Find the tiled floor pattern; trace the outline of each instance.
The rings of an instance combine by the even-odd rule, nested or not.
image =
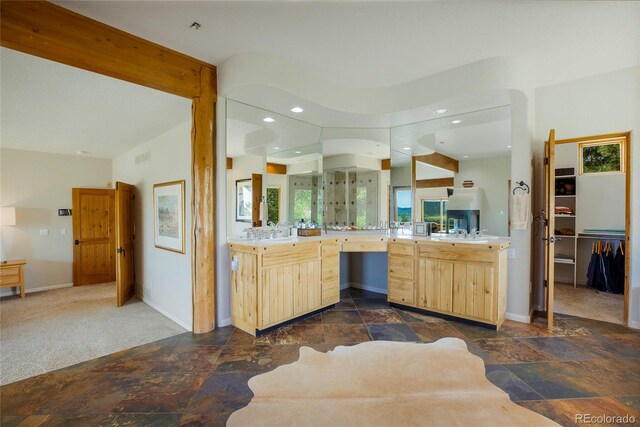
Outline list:
[[[350,345],[371,340],[415,341],[431,342],[444,337],[457,337],[465,340],[471,352],[484,359],[488,379],[507,392],[513,401],[567,426],[575,425],[575,413],[586,413],[596,415],[630,415],[640,419],[640,333],[619,325],[559,315],[556,327],[552,332],[543,327],[543,320],[530,325],[507,321],[499,332],[457,321],[449,321],[388,307],[385,296],[355,289],[349,289],[341,292],[341,302],[331,310],[256,338],[231,327],[221,328],[209,334],[197,335],[187,333],[0,387],[1,426],[93,426],[129,425],[134,426],[211,426],[224,425],[229,415],[249,402],[252,394],[247,385],[248,378],[296,360],[300,346],[307,345],[321,351],[331,350],[338,345]]]

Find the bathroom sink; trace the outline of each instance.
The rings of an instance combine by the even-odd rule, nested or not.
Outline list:
[[[485,238],[477,239],[462,238],[446,237],[441,237],[440,238],[436,238],[432,239],[435,241],[439,241],[455,243],[461,243],[480,244],[484,244],[489,242],[489,239]]]
[[[249,244],[279,243],[282,243],[298,241],[298,236],[281,236],[281,237],[257,239],[255,238],[248,238],[244,236],[234,236],[228,238],[228,243]]]

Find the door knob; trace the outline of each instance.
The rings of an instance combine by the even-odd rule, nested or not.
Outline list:
[[[542,238],[542,240],[547,240],[552,244],[558,241],[562,240],[563,239],[553,236],[548,237],[550,238]]]
[[[77,240],[74,240],[74,245],[79,245],[80,241],[79,243],[79,240],[75,239]]]

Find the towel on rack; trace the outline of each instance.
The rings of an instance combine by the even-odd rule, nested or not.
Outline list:
[[[529,193],[524,193],[520,194],[515,194],[513,197],[513,206],[512,213],[513,211],[512,226],[513,229],[527,229],[531,220],[530,197]]]

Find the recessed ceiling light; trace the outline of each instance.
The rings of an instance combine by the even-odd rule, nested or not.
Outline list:
[[[468,158],[468,155],[464,155],[463,158]]]
[[[449,109],[444,108],[441,108],[434,110],[433,114],[443,114],[449,111],[447,110]]]
[[[272,117],[265,117],[263,120],[264,122],[271,123],[275,121]]]
[[[295,154],[302,154],[302,152],[300,151],[294,151]]]
[[[294,113],[300,113],[304,111],[304,109],[300,107],[297,106],[292,108],[291,109],[290,111]]]
[[[275,146],[277,147],[272,147],[276,150],[279,150],[281,148],[279,147]]]
[[[76,154],[80,155],[89,154],[89,152],[84,150],[76,150]]]
[[[412,148],[410,147],[403,147],[403,150],[409,150]]]
[[[458,124],[462,123],[462,120],[458,119],[456,119],[449,122],[452,124]]]
[[[512,148],[512,146],[510,145],[508,145],[507,148]]]

